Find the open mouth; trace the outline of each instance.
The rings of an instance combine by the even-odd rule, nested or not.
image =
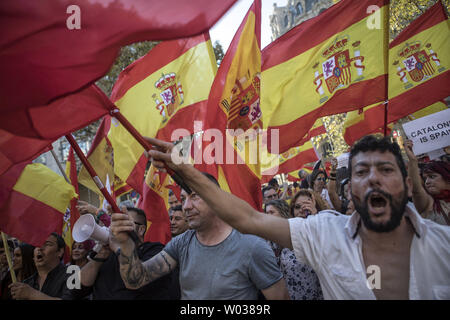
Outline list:
[[[374,192],[369,196],[368,201],[370,211],[375,214],[383,214],[388,204],[388,199],[381,194],[377,192]]]
[[[38,262],[43,260],[43,255],[39,253],[36,255],[36,261],[38,261]]]

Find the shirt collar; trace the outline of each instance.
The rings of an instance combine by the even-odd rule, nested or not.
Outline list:
[[[407,207],[406,205],[404,216],[408,219],[412,226],[417,237],[420,238],[424,235],[426,229],[424,220],[419,214],[416,210],[414,205],[412,202],[408,202]],[[361,218],[359,214],[355,210],[347,222],[344,228],[350,238],[353,239],[355,238],[361,224]]]

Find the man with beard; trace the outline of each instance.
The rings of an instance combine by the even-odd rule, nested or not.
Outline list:
[[[62,263],[65,247],[65,243],[63,239],[59,234],[51,233],[46,240],[43,245],[34,249],[34,256],[33,258],[37,271],[34,275],[22,282],[16,282],[10,285],[12,299],[23,300],[55,300],[66,299],[68,294],[67,287],[67,280],[69,276],[66,271],[66,267]]]
[[[282,247],[294,249],[297,258],[311,266],[318,275],[325,299],[450,299],[450,228],[421,218],[408,198],[411,194],[411,185],[398,144],[389,142],[389,138],[377,138],[373,136],[366,136],[353,146],[349,159],[350,184],[351,194],[356,210],[351,216],[337,215],[327,210],[306,219],[284,219],[270,215],[260,214],[244,201],[219,189],[192,166],[187,164],[175,165],[172,159],[173,144],[155,139],[148,138],[149,143],[159,148],[150,152],[155,167],[162,169],[167,166],[178,173],[184,180],[211,208],[213,212],[230,225],[243,233],[254,234],[277,243]]]
[[[264,239],[249,235],[244,235],[235,230],[215,215],[208,204],[195,192],[188,193],[183,189],[180,196],[183,210],[188,221],[190,229],[178,236],[173,238],[159,254],[143,263],[136,254],[133,243],[126,232],[131,230],[131,223],[127,216],[119,213],[112,214],[111,232],[114,236],[110,241],[111,245],[120,245],[119,261],[120,265],[120,274],[127,288],[135,290],[155,280],[179,267],[179,281],[182,300],[256,300],[260,290],[266,299],[289,299],[288,291],[272,250]],[[214,177],[206,173],[199,173],[202,177],[211,182],[214,187],[220,189],[219,183]]]

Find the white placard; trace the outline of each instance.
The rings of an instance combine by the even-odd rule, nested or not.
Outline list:
[[[442,111],[429,115],[407,123],[403,124],[403,128],[408,139],[412,140],[414,145],[413,150],[414,154],[417,155],[443,148],[450,145],[450,108]]]
[[[439,150],[434,150],[427,153],[430,160],[433,160],[438,158],[441,157],[441,156],[446,154],[447,153],[443,150],[445,149],[437,149]]]
[[[337,164],[337,169],[344,167],[348,167],[349,155],[349,153],[343,153],[337,157],[338,165]]]

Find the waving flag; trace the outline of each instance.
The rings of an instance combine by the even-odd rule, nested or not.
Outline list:
[[[163,42],[154,47],[149,53],[126,68],[120,75],[113,89],[111,98],[130,123],[144,136],[155,137],[168,141],[177,140],[180,136],[191,135],[194,131],[194,120],[204,121],[208,94],[217,68],[209,35],[205,34],[196,37]],[[122,125],[113,118],[108,136],[114,151],[114,171],[117,176],[142,195],[142,189],[147,161],[143,148]]]
[[[70,262],[71,253],[73,241],[72,236],[72,228],[80,216],[78,209],[76,207],[77,203],[77,199],[73,198],[70,203],[70,208],[67,209],[64,215],[63,221],[62,236],[66,244],[66,247],[64,259],[65,263]],[[76,163],[72,147],[70,147],[66,163],[66,167],[65,171],[66,175],[70,180],[71,185],[73,186],[76,193],[79,194],[78,180],[77,177]]]
[[[0,177],[0,229],[6,233],[32,245],[37,246],[41,246],[51,232],[61,233],[63,225],[63,219],[71,200],[77,195],[72,185],[66,182],[63,177],[57,174],[42,164],[33,164],[21,163],[14,166]]]
[[[156,170],[152,164],[147,173],[144,183],[142,197],[140,197],[137,207],[145,211],[147,219],[147,230],[145,236],[145,241],[158,242],[165,244],[171,240],[170,220],[167,208],[168,198],[168,186],[172,184],[169,174]]]
[[[342,0],[319,15],[297,26],[270,44],[262,51],[261,104],[264,128],[280,130],[279,152],[284,152],[299,144],[316,119],[323,116],[351,111],[381,101],[385,101],[387,97],[387,54],[388,44],[387,31],[388,0],[366,0],[362,1]],[[269,139],[269,152],[273,149]],[[369,7],[375,10],[367,13]]]
[[[223,0],[219,1],[201,0],[182,1],[176,0],[95,0],[42,0],[38,1],[20,0],[2,0],[0,4],[0,27],[2,34],[0,41],[0,98],[3,112],[19,111],[34,106],[47,105],[56,98],[88,86],[107,73],[122,46],[139,41],[173,39],[197,35],[209,30],[233,4],[237,0]]]
[[[450,36],[448,19],[440,0],[406,28],[405,28],[389,46],[389,97],[387,119],[388,124],[392,123],[449,96],[450,92],[450,70],[450,59],[446,53],[450,51],[450,44],[448,40]],[[365,108],[358,117],[353,112],[345,132],[347,143],[353,142],[363,135],[381,130],[384,126],[385,105],[379,104]]]
[[[253,156],[258,157],[258,138],[255,132],[262,128],[262,116],[260,106],[261,48],[260,40],[261,36],[261,0],[255,0],[237,31],[222,61],[212,86],[208,101],[208,112],[206,129],[218,129],[226,139],[222,146],[223,150],[232,150],[234,162],[230,163],[223,158],[219,160],[225,178],[232,193],[245,200],[258,210],[262,202],[259,182],[261,175],[260,164],[256,161],[248,161]],[[240,138],[250,132],[253,137],[248,140]],[[256,149],[252,150],[252,145],[257,145]]]

